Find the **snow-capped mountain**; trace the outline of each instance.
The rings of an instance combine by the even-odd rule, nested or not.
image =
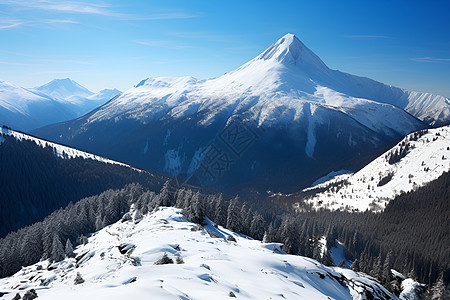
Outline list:
[[[367,78],[360,77],[329,69],[323,62],[294,35],[287,34],[254,59],[239,68],[216,79],[208,80],[199,80],[191,77],[171,78],[164,77],[144,80],[133,89],[129,90],[107,108],[89,118],[93,120],[115,117],[121,114],[140,113],[140,117],[145,121],[164,112],[173,117],[180,117],[208,110],[231,110],[233,114],[242,113],[244,109],[250,111],[249,118],[257,121],[258,125],[275,121],[274,117],[281,116],[276,122],[289,122],[301,116],[302,105],[305,101],[332,106],[360,121],[366,117],[367,111],[377,107],[376,119],[363,124],[377,132],[376,123],[389,120],[394,112],[402,119],[407,118],[389,105],[378,106],[366,100],[390,104],[403,109],[420,119],[432,124],[450,123],[450,100],[441,96],[407,91],[380,83]],[[165,102],[168,107],[162,108],[154,112],[148,112],[148,106],[138,110],[137,105],[149,105],[165,97],[169,97]],[[394,125],[407,125],[407,121],[402,120]],[[363,110],[366,115],[362,115],[354,110]],[[256,99],[249,101],[251,97],[259,97],[258,101],[254,103]],[[406,131],[401,127],[398,131]],[[168,113],[167,108],[173,109]]]
[[[121,92],[116,89],[104,89],[97,93],[94,93],[90,91],[76,82],[68,78],[63,79],[55,79],[44,85],[34,88],[35,91],[58,101],[70,108],[76,117],[81,116],[89,112],[93,109],[102,105]]]
[[[33,88],[36,90],[42,92],[47,95],[56,100],[62,100],[70,102],[77,102],[81,98],[86,98],[94,94],[94,93],[85,88],[69,78],[63,79],[55,79],[48,83],[38,87]]]
[[[120,93],[117,89],[105,89],[95,94],[70,79],[55,79],[49,83],[33,89],[26,89],[4,81],[0,81],[0,121],[1,125],[5,125],[18,130],[30,130],[47,125],[63,121],[70,120],[85,114],[105,103]]]
[[[391,200],[401,193],[411,191],[436,179],[444,173],[450,171],[450,125],[439,128],[425,130],[409,134],[403,140],[354,174],[346,174],[337,176],[333,179],[304,190],[309,192],[318,191],[318,193],[304,200],[317,208],[325,208],[333,210],[354,210],[363,211],[367,209],[375,211],[382,211]]]
[[[168,174],[190,179],[192,183],[225,189],[248,186],[263,190],[292,191],[308,186],[316,179],[329,171],[346,168],[354,171],[381,153],[382,148],[399,140],[409,133],[429,126],[418,118],[434,123],[447,122],[448,105],[442,97],[411,93],[364,78],[351,75],[330,69],[294,35],[288,34],[272,45],[264,52],[239,68],[216,79],[201,80],[190,77],[171,78],[165,77],[146,79],[93,112],[76,120],[39,129],[37,135]],[[416,114],[417,118],[407,111],[412,104],[422,108],[429,104],[442,114]],[[210,160],[212,150],[220,160]],[[440,100],[431,105],[430,98]]]
[[[28,130],[54,123],[74,118],[73,113],[66,107],[62,104],[45,95],[39,95],[30,90],[26,89],[4,81],[0,81],[0,123],[22,130]]]
[[[305,257],[284,254],[277,243],[263,243],[232,232],[222,227],[216,227],[210,222],[203,228],[186,220],[180,213],[180,209],[170,208],[162,208],[141,218],[117,222],[93,234],[89,239],[87,244],[79,246],[75,251],[76,256],[50,265],[47,260],[24,268],[13,276],[0,279],[0,291],[5,299],[12,299],[16,294],[35,293],[39,299],[78,299],[82,298],[111,299],[121,299],[126,298],[141,299],[150,297],[154,299],[227,299],[231,297],[242,299],[398,299],[374,279],[364,274],[341,268],[324,266],[314,260]]]

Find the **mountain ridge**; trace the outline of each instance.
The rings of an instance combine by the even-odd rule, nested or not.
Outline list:
[[[203,184],[226,189],[238,186],[258,186],[260,190],[293,191],[306,187],[323,174],[337,168],[350,168],[354,171],[363,165],[364,157],[373,158],[371,153],[378,155],[381,148],[396,142],[407,134],[430,126],[397,106],[368,99],[353,97],[332,89],[321,82],[359,84],[353,76],[329,69],[318,57],[293,35],[286,35],[262,53],[237,69],[215,79],[203,80],[189,76],[148,78],[81,118],[35,130],[36,135],[146,168],[156,170],[172,176],[192,179],[194,185]],[[252,142],[252,151],[242,159],[239,151],[239,163],[227,164],[225,176],[222,171],[208,179],[201,173],[204,166],[205,152],[224,130],[231,128],[234,124],[248,128],[252,132],[262,132]],[[288,182],[282,182],[282,169],[288,170]]]

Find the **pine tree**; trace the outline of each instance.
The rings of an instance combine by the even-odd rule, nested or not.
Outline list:
[[[359,266],[359,260],[357,259],[355,259],[350,267],[350,269],[357,272],[358,271],[360,271]]]
[[[266,223],[263,217],[259,214],[255,214],[251,222],[250,232],[253,237],[257,239],[261,239],[264,235],[265,237],[265,231]]]
[[[51,260],[54,261],[60,261],[64,259],[65,257],[65,253],[64,248],[60,240],[59,236],[55,234],[53,240],[51,256]]]
[[[67,239],[65,247],[65,256],[68,257],[74,257],[75,255],[74,251],[73,250],[73,246],[70,240],[71,239]]]
[[[450,299],[450,292],[449,288],[445,286],[444,279],[444,274],[445,273],[441,272],[435,284],[430,288],[429,293],[432,300],[439,300]]]
[[[105,227],[104,220],[104,219],[101,214],[99,214],[96,216],[95,227],[96,231],[98,231]]]
[[[173,199],[172,194],[170,191],[170,184],[168,179],[164,184],[160,191],[159,195],[159,206],[162,206],[169,207],[175,204]]]
[[[238,200],[238,195],[230,200],[227,212],[227,220],[226,227],[231,230],[236,232],[240,232],[243,230],[242,229],[239,212],[240,212]]]
[[[225,209],[225,205],[222,194],[219,194],[219,195],[215,197],[215,209],[214,222],[217,224],[224,226],[226,226],[227,218],[227,213]]]
[[[382,272],[382,279],[386,282],[390,282],[390,281],[392,278],[391,267],[392,269],[393,263],[393,255],[392,251],[389,251],[384,262]]]

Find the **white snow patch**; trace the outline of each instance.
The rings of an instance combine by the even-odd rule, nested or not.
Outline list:
[[[409,192],[434,180],[450,169],[450,125],[429,130],[415,141],[411,139],[414,133],[408,135],[395,146],[374,160],[356,173],[340,175],[328,181],[314,185],[304,191],[314,188],[322,188],[341,181],[347,181],[338,191],[328,190],[317,194],[305,201],[312,203],[315,208],[320,207],[333,210],[355,210],[364,211],[368,209],[374,211],[382,211],[390,201],[403,192]],[[408,153],[396,163],[390,164],[388,158],[390,154],[400,149],[404,143],[409,143]],[[389,176],[393,177],[383,184],[380,183],[382,179]]]
[[[199,166],[204,156],[203,150],[204,152],[205,147],[200,147],[200,148],[196,150],[193,156],[187,172],[189,174],[193,173]]]
[[[341,169],[342,170],[334,171],[333,171],[324,176],[319,178],[312,183],[311,186],[312,187],[330,180],[335,178],[336,177],[341,175],[352,174],[352,172],[347,170]]]
[[[171,130],[169,129],[167,129],[167,131],[163,141],[163,145],[166,146],[168,144],[168,140],[171,134]]]
[[[143,152],[145,154],[147,154],[149,146],[149,143],[148,138],[144,147]]]
[[[424,290],[425,286],[426,285],[417,282],[410,278],[406,278],[408,279],[403,280],[401,286],[402,291],[398,297],[402,300],[418,300],[422,299],[417,292],[417,291]]]
[[[179,152],[179,149],[171,149],[166,152],[165,157],[165,165],[164,170],[168,173],[175,176],[179,174],[181,171],[181,166],[185,158],[181,156]]]
[[[346,268],[350,268],[353,262],[345,257],[345,249],[343,243],[339,242],[341,241],[336,240],[335,244],[336,245],[329,250],[332,259],[336,266],[337,265],[342,261],[344,261],[345,265]]]
[[[398,277],[402,279],[406,279],[406,278],[403,274],[399,272],[394,269],[391,269],[391,273],[396,277]]]

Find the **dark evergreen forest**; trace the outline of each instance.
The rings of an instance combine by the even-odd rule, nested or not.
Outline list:
[[[42,220],[52,212],[84,197],[95,195],[112,188],[123,188],[127,183],[137,182],[150,189],[158,191],[164,182],[161,176],[135,170],[128,167],[100,162],[95,160],[82,158],[66,159],[59,158],[52,147],[40,147],[35,142],[28,140],[18,140],[8,135],[2,135],[3,140],[0,144],[0,237],[4,237],[7,233]]]
[[[292,254],[298,254],[314,258],[325,264],[334,265],[328,252],[320,256],[319,238],[323,236],[327,237],[328,247],[332,247],[337,239],[345,244],[349,257],[353,262],[352,269],[365,272],[377,278],[388,288],[395,293],[400,293],[399,281],[392,277],[390,269],[393,268],[424,283],[435,289],[448,289],[450,273],[449,256],[449,217],[448,200],[450,196],[450,173],[445,173],[440,178],[417,190],[400,196],[391,202],[383,213],[308,212],[298,213],[257,204],[250,205],[236,197],[226,199],[220,194],[204,194],[187,188],[176,188],[166,182],[159,193],[155,193],[139,184],[131,184],[120,190],[108,190],[96,196],[89,197],[54,212],[43,221],[10,234],[0,241],[0,276],[7,276],[19,270],[21,266],[31,264],[47,258],[56,262],[72,254],[73,245],[87,242],[87,235],[119,220],[130,218],[129,209],[133,208],[138,217],[160,206],[175,206],[183,209],[185,216],[191,221],[201,223],[205,215],[216,223],[227,227],[232,230],[269,242],[280,242],[284,244],[283,250]]]

